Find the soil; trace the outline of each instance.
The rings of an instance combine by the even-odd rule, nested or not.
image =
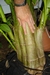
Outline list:
[[[13,50],[10,45],[7,41],[4,36],[0,35],[0,61],[6,58],[7,53],[12,52],[10,51],[14,51]]]

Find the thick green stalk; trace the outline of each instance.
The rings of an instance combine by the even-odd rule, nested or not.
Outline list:
[[[41,28],[37,28],[34,34],[36,45],[36,49],[39,60],[39,62],[40,66],[44,66],[45,62],[45,57],[43,47],[42,39],[43,37],[42,38],[43,33],[43,29]]]
[[[25,66],[27,66],[27,59],[28,61],[27,57],[27,53],[25,41],[24,32],[22,26],[19,25],[19,39],[21,47],[22,55],[22,59]]]
[[[45,27],[47,18],[48,18],[49,10],[47,7],[45,11],[45,8],[43,8],[43,9],[40,22],[39,26],[40,28],[44,28]]]
[[[18,19],[17,21],[15,10],[14,5],[14,1],[12,0],[5,0],[5,1],[10,7],[10,8],[12,15],[14,25],[17,25],[18,23]]]
[[[16,17],[14,5],[13,0],[12,3],[9,5],[11,10],[13,21],[14,25],[17,25],[18,23],[18,21]]]
[[[10,40],[4,32],[0,29],[0,31],[2,34],[10,44],[15,51],[16,51],[16,49]]]
[[[13,0],[4,0],[9,6],[11,4]]]
[[[44,0],[44,5],[45,9],[48,8],[50,9],[50,0]]]
[[[4,12],[1,5],[0,6],[0,15],[3,21],[3,22],[7,22],[6,17],[5,18]]]
[[[36,44],[38,57],[39,59],[39,64],[42,66],[44,66],[45,62],[45,55],[44,54],[42,41],[43,35],[42,37],[43,33],[43,28],[45,27],[47,18],[48,18],[49,10],[47,6],[46,0],[44,0],[44,5],[41,16],[40,19],[41,17],[40,21],[39,28],[37,28],[34,34]]]
[[[28,5],[30,6],[30,0],[27,0]]]
[[[36,22],[36,15],[34,9],[34,7],[31,0],[27,0],[27,2],[29,6],[32,16],[35,22]],[[36,25],[35,26],[36,28]]]
[[[22,55],[21,48],[19,40],[19,31],[18,33],[19,28],[18,27],[20,26],[16,25],[14,27],[14,31],[13,29],[14,33],[14,37],[15,41],[14,44],[17,50],[16,53],[17,51],[17,56],[20,61],[22,61]]]
[[[11,10],[13,21],[14,29],[13,27],[14,37],[14,42],[13,42],[17,50],[17,55],[19,60],[21,61],[22,59],[21,60],[22,56],[21,58],[22,53],[21,55],[21,49],[18,36],[18,27],[19,23],[16,17],[14,5],[13,1],[10,2],[12,3],[8,2],[11,0],[7,1],[9,0],[5,0],[9,5]]]
[[[27,51],[27,55],[28,61],[27,59],[28,63],[28,67],[31,68],[35,68],[39,67],[39,63],[37,53],[35,45],[35,40],[33,34],[32,34],[28,25],[26,25],[27,34],[25,36],[25,40]]]
[[[11,5],[10,6],[12,15],[14,24],[15,26],[17,23],[17,22],[15,13],[13,4]]]
[[[27,2],[31,11],[33,17],[33,12],[34,14],[33,10],[34,10],[32,6],[32,1],[31,0],[27,0]]]

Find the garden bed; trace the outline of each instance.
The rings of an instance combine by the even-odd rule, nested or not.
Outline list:
[[[5,36],[0,35],[0,61],[4,59],[5,59],[6,56],[8,52],[14,51],[13,50],[7,41],[4,37]]]

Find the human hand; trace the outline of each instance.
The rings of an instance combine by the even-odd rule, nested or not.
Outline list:
[[[24,30],[25,35],[27,33],[26,30],[26,22],[28,24],[32,33],[34,33],[35,28],[34,24],[35,24],[31,13],[28,5],[26,4],[25,6],[17,7],[15,5],[15,8],[16,16],[20,23],[20,26],[21,24]]]

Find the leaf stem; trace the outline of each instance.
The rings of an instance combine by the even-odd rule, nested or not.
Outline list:
[[[16,17],[14,5],[13,0],[12,3],[9,5],[11,10],[13,21],[15,26],[16,25],[18,24],[18,21]]]
[[[40,28],[44,28],[46,25],[46,21],[48,17],[49,9],[47,7],[45,11],[45,8],[43,8],[42,14],[39,26]]]
[[[16,51],[16,49],[13,44],[4,32],[0,29],[0,31],[10,44],[15,51]]]
[[[0,6],[0,15],[3,21],[3,22],[7,22],[4,12],[1,5]]]

